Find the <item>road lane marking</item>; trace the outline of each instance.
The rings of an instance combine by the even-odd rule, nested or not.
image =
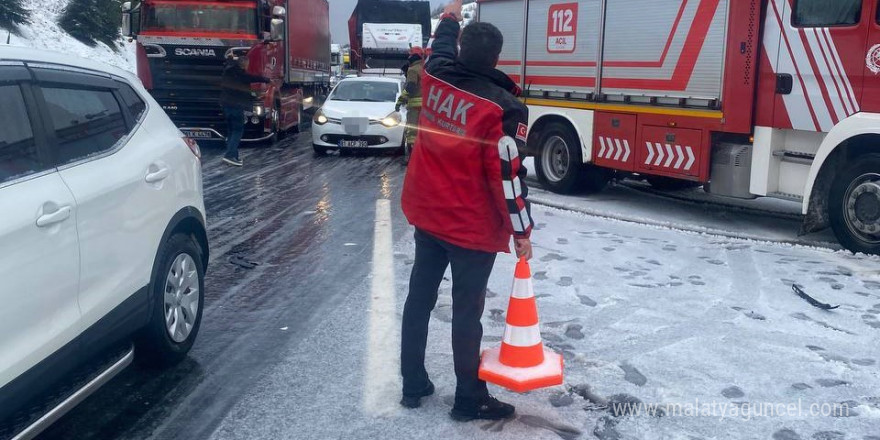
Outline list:
[[[369,314],[369,326],[366,376],[364,382],[364,411],[370,415],[386,415],[397,411],[400,385],[399,374],[399,324],[397,316],[393,260],[391,215],[391,204],[389,199],[378,199],[376,203],[376,214],[374,230],[372,272]]]

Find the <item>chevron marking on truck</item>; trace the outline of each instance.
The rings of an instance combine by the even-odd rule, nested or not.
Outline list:
[[[684,155],[682,151],[682,149],[680,145],[675,145],[676,151],[678,158],[678,159],[675,163],[674,168],[679,170],[684,159]]]
[[[599,136],[600,148],[598,157],[608,160],[626,162],[631,153],[631,149],[627,140],[623,140],[614,138]]]
[[[693,152],[692,147],[688,146],[675,145],[646,142],[648,154],[643,165],[652,165],[657,167],[670,168],[678,170],[682,169],[689,172],[695,161],[695,156]],[[625,161],[629,154],[626,154],[623,160]],[[687,157],[687,162],[684,161]],[[684,163],[684,168],[681,167]]]

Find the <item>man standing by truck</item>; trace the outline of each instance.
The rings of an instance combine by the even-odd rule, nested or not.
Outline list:
[[[251,90],[251,83],[257,82],[270,83],[269,78],[247,74],[248,60],[247,55],[236,58],[230,53],[227,57],[226,64],[223,71],[221,83],[221,103],[227,123],[227,136],[226,140],[227,148],[223,161],[230,165],[239,167],[244,164],[239,157],[238,149],[244,130],[244,111],[253,109],[256,97]]]
[[[531,258],[530,233],[533,225],[524,180],[526,173],[519,150],[525,146],[528,116],[527,109],[515,96],[519,89],[506,75],[495,69],[504,40],[497,28],[487,23],[472,23],[461,33],[460,54],[457,48],[462,0],[457,0],[448,7],[436,31],[432,54],[421,79],[423,102],[418,139],[405,180],[402,197],[402,208],[409,222],[415,226],[415,258],[402,319],[401,370],[403,381],[402,406],[413,408],[420,406],[420,398],[433,394],[434,388],[425,367],[425,352],[430,314],[436,303],[439,286],[447,267],[451,265],[453,302],[452,337],[454,365],[457,381],[454,406],[450,413],[454,420],[497,419],[513,417],[515,408],[490,396],[485,382],[478,378],[482,332],[481,320],[487,284],[498,252],[508,252],[512,234],[517,255]]]
[[[408,163],[417,135],[419,117],[422,104],[421,85],[421,80],[424,52],[421,47],[415,46],[411,48],[406,71],[405,70],[406,80],[405,89],[399,98],[396,107],[396,111],[399,111],[401,106],[405,105],[407,109],[405,135],[404,164]]]

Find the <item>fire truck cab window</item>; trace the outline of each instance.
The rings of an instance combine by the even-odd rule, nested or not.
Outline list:
[[[159,2],[145,9],[146,16],[144,30],[163,31],[187,31],[196,30],[206,32],[230,33],[255,35],[257,22],[254,6],[244,7],[237,5],[233,6],[195,5],[185,3],[179,4]]]
[[[799,27],[816,27],[853,25],[859,22],[862,9],[862,4],[863,0],[837,0],[833,1],[823,0],[796,0],[794,5],[793,24]]]

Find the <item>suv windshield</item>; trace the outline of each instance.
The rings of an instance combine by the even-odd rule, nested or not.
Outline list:
[[[339,84],[330,96],[329,100],[344,101],[388,102],[396,102],[398,91],[398,85],[390,82],[368,81],[344,81]]]
[[[144,31],[190,31],[194,30],[213,33],[227,33],[256,35],[257,18],[254,3],[229,4],[219,5],[215,3],[181,2],[159,2],[149,4],[145,9]]]

